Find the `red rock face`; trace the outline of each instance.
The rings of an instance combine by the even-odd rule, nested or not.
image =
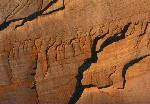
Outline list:
[[[5,2],[2,0],[0,6],[0,84],[0,104],[121,104],[119,103],[128,104],[149,104],[149,74],[150,36],[150,29],[149,20],[150,22],[149,4],[149,0],[117,0],[113,1],[107,0],[75,0],[71,1],[67,0],[60,0],[56,1],[46,0],[5,0]]]

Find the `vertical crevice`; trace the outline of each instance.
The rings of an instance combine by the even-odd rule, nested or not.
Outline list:
[[[129,27],[131,23],[128,23],[128,24],[124,26],[123,30],[118,34],[115,34],[104,41],[100,47],[100,48],[97,52],[96,50],[96,46],[99,40],[104,38],[104,37],[109,34],[107,32],[106,34],[96,37],[93,41],[91,49],[91,57],[85,60],[83,64],[79,67],[78,71],[78,75],[76,77],[77,81],[75,90],[68,104],[74,104],[78,101],[82,94],[85,88],[89,88],[94,86],[92,84],[88,85],[84,85],[84,86],[82,85],[81,80],[82,80],[84,71],[85,71],[90,67],[92,63],[96,63],[98,59],[97,54],[103,51],[104,48],[111,44],[120,40],[125,39],[125,33],[127,32],[128,28]]]
[[[39,97],[37,89],[37,84],[35,79],[37,67],[38,67],[38,53],[37,48],[35,44],[35,40],[34,42],[34,45],[36,49],[35,48],[36,52],[36,56],[35,61],[33,68],[33,73],[32,71],[31,76],[33,76],[33,86],[30,88],[33,90],[35,90],[36,96],[36,104],[40,104],[39,99]]]
[[[140,36],[144,35],[146,32],[148,26],[148,22],[143,21],[145,22],[142,23]]]
[[[146,55],[139,58],[135,58],[137,59],[132,60],[126,64],[124,66],[122,70],[122,77],[125,79],[125,78],[127,70],[130,68],[128,67],[131,67],[142,60],[148,56],[150,55]],[[123,84],[125,88],[125,86],[126,80],[125,80],[124,79],[124,84]]]
[[[91,57],[85,60],[83,64],[79,67],[78,71],[78,75],[76,77],[77,81],[75,90],[68,104],[75,104],[79,99],[85,88],[87,88],[93,86],[93,85],[82,86],[81,81],[83,77],[83,72],[87,70],[91,65],[91,64],[96,62],[98,58],[97,57],[96,46],[98,41],[106,36],[108,34],[105,34],[99,37],[96,37],[93,42],[92,44],[91,51]]]

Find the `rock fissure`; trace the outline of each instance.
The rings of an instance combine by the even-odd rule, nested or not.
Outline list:
[[[2,17],[0,16],[0,24],[3,23],[0,27],[0,97],[0,103],[5,104],[9,103],[16,104],[80,104],[80,101],[86,101],[81,104],[93,104],[100,103],[104,104],[109,103],[113,104],[122,103],[126,103],[134,101],[137,102],[141,100],[140,104],[146,104],[144,103],[145,98],[137,99],[141,93],[145,94],[148,90],[148,81],[145,81],[150,77],[147,77],[149,68],[149,59],[148,57],[150,53],[149,20],[149,1],[145,0],[136,2],[127,0],[118,0],[111,2],[108,0],[72,0],[74,1],[66,0],[10,0],[12,1],[6,0],[0,6],[0,15],[3,11],[6,11]],[[144,78],[143,84],[139,83]],[[141,92],[142,85],[145,89]],[[125,95],[129,95],[130,96],[122,97]],[[137,78],[138,81],[134,80]],[[147,91],[143,93],[146,89]]]

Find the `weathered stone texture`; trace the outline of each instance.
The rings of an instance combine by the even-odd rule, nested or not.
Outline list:
[[[74,103],[81,104],[136,104],[140,101],[140,104],[149,104],[148,98],[150,92],[148,87],[150,86],[149,75],[150,36],[150,12],[149,8],[150,0],[1,0],[0,3],[0,104],[76,104]],[[144,97],[140,97],[142,92]]]

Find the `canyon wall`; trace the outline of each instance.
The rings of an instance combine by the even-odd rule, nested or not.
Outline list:
[[[121,104],[149,104],[150,82],[149,72],[150,70],[150,24],[150,1],[148,0],[1,0],[0,3],[0,104]]]

